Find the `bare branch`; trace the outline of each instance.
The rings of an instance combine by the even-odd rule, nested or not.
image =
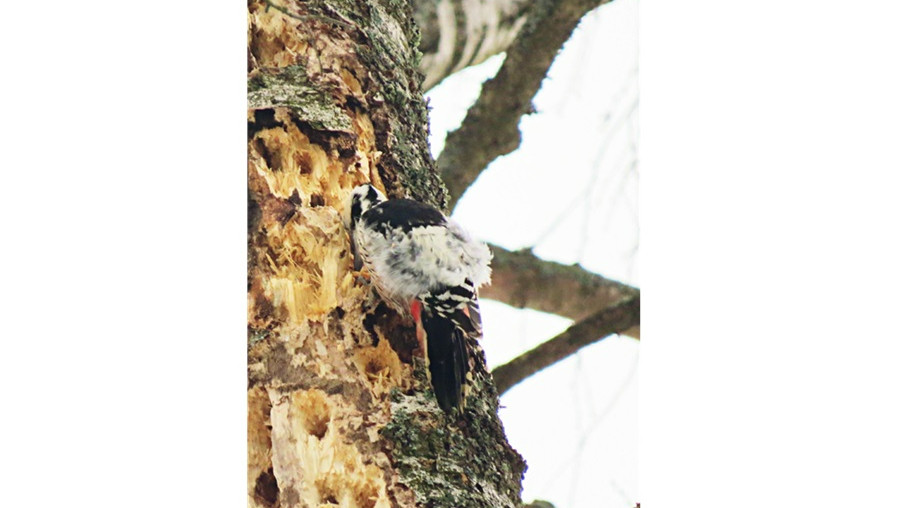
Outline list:
[[[555,508],[553,504],[547,501],[541,500],[535,500],[521,508]]]
[[[609,336],[639,325],[640,319],[640,295],[628,298],[613,306],[602,310],[575,324],[559,335],[547,341],[507,363],[496,368],[492,372],[498,393],[502,395],[513,386],[535,373],[573,354],[583,347],[601,340]]]
[[[519,308],[530,308],[563,316],[579,321],[561,334],[505,364],[494,369],[493,374],[499,394],[504,392],[527,377],[573,354],[583,347],[616,333],[640,339],[640,289],[603,277],[576,265],[566,265],[538,258],[529,250],[513,252],[491,245],[494,256],[492,263],[492,284],[481,290],[481,297],[497,300]]]
[[[640,295],[640,289],[600,276],[577,265],[566,265],[538,258],[529,250],[512,252],[495,245],[490,245],[494,256],[492,262],[492,284],[480,290],[480,297],[496,300],[518,308],[529,308],[562,316],[578,321],[628,298]],[[623,334],[640,339],[639,326],[623,331]]]
[[[508,50],[503,64],[495,77],[485,82],[479,98],[469,110],[460,128],[448,134],[445,147],[438,159],[438,165],[451,196],[451,210],[465,190],[494,158],[513,152],[520,145],[521,137],[518,126],[521,116],[531,111],[533,107],[531,103],[558,52],[584,15],[594,8],[612,0],[536,0],[525,24]]]

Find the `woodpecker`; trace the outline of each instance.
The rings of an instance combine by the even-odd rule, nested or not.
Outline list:
[[[477,339],[482,334],[477,295],[478,288],[490,281],[490,251],[484,243],[474,240],[460,226],[433,207],[410,199],[388,199],[372,185],[366,184],[355,188],[352,192],[343,215],[344,222],[350,233],[355,269],[365,267],[375,288],[384,301],[398,312],[413,319],[416,325],[417,336],[426,353],[431,383],[440,406],[446,413],[463,406],[470,365],[467,338]]]

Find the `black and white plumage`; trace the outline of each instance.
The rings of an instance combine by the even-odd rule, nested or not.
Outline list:
[[[374,186],[366,184],[352,190],[344,216],[353,244],[356,268],[365,267],[380,296],[397,311],[413,318],[416,323],[418,337],[426,349],[432,385],[440,406],[446,411],[462,405],[470,365],[466,337],[480,337],[481,331],[477,294],[478,287],[489,282],[491,253],[485,244],[474,240],[457,224],[432,207],[409,199],[388,200]]]

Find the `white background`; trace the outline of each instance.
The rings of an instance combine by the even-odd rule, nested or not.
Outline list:
[[[643,506],[897,506],[900,449],[898,405],[897,247],[899,105],[897,10],[885,2],[775,2],[739,3],[642,0],[640,8],[640,284],[643,304],[639,384],[639,498]],[[4,407],[0,445],[4,478],[0,495],[4,506],[132,506],[245,506],[245,4],[238,2],[198,2],[156,7],[142,4],[46,2],[8,5],[0,42],[4,55],[2,229],[4,367],[0,371]]]

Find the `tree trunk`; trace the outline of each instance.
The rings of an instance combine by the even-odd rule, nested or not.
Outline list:
[[[464,414],[451,417],[440,410],[431,392],[413,327],[384,306],[364,279],[353,274],[349,240],[339,217],[345,199],[354,186],[371,181],[394,197],[405,196],[446,208],[447,192],[437,176],[427,143],[427,111],[422,97],[419,43],[410,5],[400,1],[344,0],[337,2],[287,0],[249,2],[248,171],[249,198],[248,239],[249,388],[248,397],[248,493],[250,506],[307,507],[330,506],[353,507],[422,506],[445,507],[518,507],[524,462],[507,442],[497,415],[498,398],[480,352]]]

